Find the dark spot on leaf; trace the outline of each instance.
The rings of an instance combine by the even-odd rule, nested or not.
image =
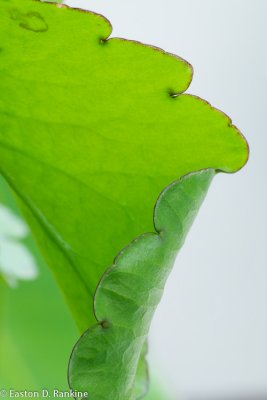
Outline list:
[[[105,320],[101,322],[101,325],[103,329],[108,329],[110,327],[110,323],[107,321]]]
[[[19,22],[19,26],[24,29],[26,29],[35,32],[45,32],[48,30],[48,26],[44,18],[37,12],[33,12],[23,13],[18,10],[18,9],[14,9],[10,11],[10,16],[12,20],[17,21]]]
[[[178,95],[176,92],[171,89],[170,90],[169,88],[168,93],[171,98],[176,98]]]
[[[107,43],[107,39],[100,38],[99,42],[101,45],[105,45]]]

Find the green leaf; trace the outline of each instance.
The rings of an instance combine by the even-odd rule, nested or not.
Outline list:
[[[214,174],[214,170],[205,170],[186,176],[170,185],[160,196],[154,211],[154,221],[156,233],[148,233],[141,236],[136,239],[119,253],[113,265],[106,273],[101,280],[95,295],[95,313],[99,323],[90,328],[81,338],[76,345],[71,357],[69,370],[70,386],[77,391],[88,392],[90,398],[97,400],[115,399],[120,400],[135,400],[136,396],[133,389],[139,356],[145,341],[153,314],[161,298],[166,280],[174,263],[178,251],[182,245],[207,191]]]
[[[159,192],[176,178],[191,171],[207,168],[233,172],[242,167],[247,159],[247,145],[243,137],[226,116],[202,100],[190,95],[182,95],[190,83],[192,73],[191,66],[183,60],[157,49],[121,39],[108,39],[112,26],[102,16],[29,0],[0,0],[0,171],[17,194],[22,208],[47,261],[64,293],[81,332],[95,321],[93,310],[93,297],[96,285],[115,254],[135,237],[154,228],[150,216]],[[127,353],[134,355],[125,374],[131,370],[139,376],[137,382],[132,375],[129,395],[135,398],[142,395],[146,386],[146,362],[143,354],[136,372],[138,359],[145,340],[138,339],[136,343],[131,343]],[[106,313],[116,305],[112,296],[109,307],[101,310],[101,301],[97,301],[97,308]],[[118,390],[125,393],[123,385]],[[146,329],[142,323],[138,329]]]
[[[93,313],[93,295],[98,281],[119,250],[141,233],[152,229],[151,211],[160,191],[179,176],[195,170],[211,168],[232,172],[242,167],[247,159],[247,144],[229,118],[199,98],[181,93],[187,89],[192,77],[192,67],[182,59],[155,48],[117,38],[107,39],[111,33],[111,25],[103,16],[28,0],[0,0],[0,171],[20,198],[25,215],[44,255],[65,295],[81,332],[95,321]]]

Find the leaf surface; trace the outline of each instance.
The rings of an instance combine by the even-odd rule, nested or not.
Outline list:
[[[192,77],[192,67],[182,59],[155,48],[117,38],[107,39],[111,33],[111,25],[104,17],[95,14],[28,0],[0,0],[0,171],[20,198],[24,212],[44,255],[65,295],[81,332],[95,321],[92,304],[95,287],[107,266],[111,265],[114,255],[135,237],[144,232],[152,230],[151,211],[160,191],[178,177],[195,170],[211,168],[232,172],[242,167],[247,160],[247,144],[228,117],[197,97],[181,93],[187,89]]]
[[[210,183],[214,175],[214,170],[204,170],[184,177],[167,187],[160,196],[155,208],[154,215],[155,233],[148,233],[141,236],[136,239],[119,253],[113,265],[106,273],[101,280],[95,295],[95,313],[99,323],[90,328],[81,338],[75,347],[70,361],[69,374],[71,387],[77,391],[87,391],[90,399],[99,400],[136,400],[136,394],[133,389],[139,356],[148,332],[153,314],[161,298],[166,280],[174,263],[178,251],[181,247],[208,189]]]

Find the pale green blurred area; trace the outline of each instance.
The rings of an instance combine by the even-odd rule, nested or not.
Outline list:
[[[170,400],[168,396],[165,394],[163,394],[163,390],[157,385],[156,380],[153,376],[150,383],[150,387],[148,395],[145,398],[145,400]]]
[[[55,388],[67,390],[67,368],[69,356],[73,346],[79,335],[78,331],[72,319],[62,296],[57,287],[49,270],[37,250],[32,238],[28,236],[24,243],[34,255],[36,259],[39,271],[38,277],[32,281],[19,281],[17,287],[11,288],[5,283],[3,277],[0,281],[0,387],[5,388],[13,388],[17,390],[39,390],[43,388],[51,389]],[[0,203],[7,205],[18,215],[18,210],[13,195],[1,177],[0,180]]]

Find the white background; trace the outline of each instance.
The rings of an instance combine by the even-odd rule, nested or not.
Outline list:
[[[201,96],[228,114],[248,139],[251,150],[250,161],[242,171],[234,175],[221,174],[215,178],[206,201],[179,257],[166,289],[165,295],[153,323],[150,338],[150,362],[172,399],[182,398],[191,399],[215,399],[246,395],[254,400],[257,394],[267,393],[267,264],[266,260],[267,240],[266,229],[267,223],[266,154],[267,150],[266,105],[267,60],[266,53],[267,23],[267,1],[225,0],[94,0],[70,0],[68,4],[85,8],[104,14],[112,23],[114,29],[112,35],[141,41],[161,47],[188,60],[194,67],[194,78],[188,92]]]

